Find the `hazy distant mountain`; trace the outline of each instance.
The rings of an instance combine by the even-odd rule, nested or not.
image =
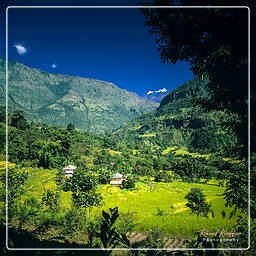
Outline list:
[[[13,108],[23,110],[29,120],[49,123],[47,124],[65,126],[69,123],[73,123],[78,128],[94,132],[102,132],[109,129],[113,129],[138,116],[156,109],[160,104],[143,99],[136,94],[120,88],[112,83],[99,80],[59,74],[53,74],[40,70],[32,68],[17,62],[9,61],[9,106]],[[0,83],[0,104],[4,104],[5,72],[5,61],[0,58]]]
[[[144,98],[148,100],[153,101],[160,103],[161,101],[169,92],[166,88],[164,88],[154,91],[151,90],[146,93],[143,97]]]

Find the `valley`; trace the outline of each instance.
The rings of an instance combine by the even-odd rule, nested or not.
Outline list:
[[[245,256],[256,255],[256,137],[252,131],[256,124],[252,107],[256,102],[250,69],[255,62],[249,43],[255,22],[252,18],[255,8],[249,1],[235,5],[220,1],[218,6],[213,1],[151,0],[110,6],[80,6],[75,2],[70,1],[64,6],[36,2],[31,6],[24,2],[24,6],[9,5],[7,0],[1,5],[5,22],[3,41],[4,45],[0,60],[0,236],[0,255],[9,256],[94,256]]]
[[[118,217],[114,224],[116,236],[127,237],[117,241],[118,246],[126,247],[129,240],[130,246],[148,247],[149,239],[153,239],[157,247],[161,247],[161,241],[155,238],[154,234],[164,238],[169,247],[173,243],[181,246],[190,247],[199,231],[208,230],[214,233],[224,227],[226,231],[235,231],[237,217],[246,218],[245,212],[227,201],[230,197],[231,186],[229,176],[246,165],[246,161],[240,158],[236,150],[238,146],[236,137],[231,125],[239,120],[237,116],[223,111],[205,111],[199,103],[209,96],[207,89],[207,81],[196,78],[182,85],[165,97],[157,109],[132,120],[119,128],[106,131],[106,136],[79,129],[71,123],[64,127],[41,123],[29,122],[20,110],[10,110],[10,115],[8,131],[10,168],[9,173],[10,184],[16,184],[8,188],[10,224],[13,228],[20,229],[30,232],[40,241],[51,241],[55,237],[59,237],[58,241],[65,247],[71,244],[88,247],[95,246],[102,246],[103,218],[113,215],[114,208],[118,210]],[[202,204],[194,213],[186,198],[195,188],[202,198]],[[109,184],[115,173],[120,173],[125,177],[121,188]],[[78,167],[71,178],[64,178],[63,168],[70,164]],[[4,107],[2,107],[0,130],[3,139],[5,133],[4,114]],[[5,165],[4,158],[5,140],[1,139],[1,149],[2,171]],[[232,246],[229,242],[224,242],[218,246]],[[1,177],[4,186],[4,172]],[[110,211],[109,215],[103,214]],[[205,211],[206,206],[210,208]]]

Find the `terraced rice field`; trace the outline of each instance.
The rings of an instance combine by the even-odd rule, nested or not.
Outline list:
[[[222,195],[226,188],[215,185],[205,184],[188,183],[177,181],[170,183],[159,183],[151,181],[150,183],[142,182],[136,182],[136,190],[128,190],[112,187],[109,185],[103,185],[98,188],[98,192],[103,196],[103,205],[100,207],[95,207],[90,210],[90,216],[93,218],[101,215],[101,209],[107,210],[117,206],[120,213],[130,213],[134,215],[136,225],[133,232],[145,233],[156,227],[163,231],[168,236],[180,236],[185,239],[194,238],[195,232],[205,229],[212,231],[216,231],[225,227],[225,230],[234,230],[236,217],[228,218],[232,209],[225,206],[225,200]],[[32,196],[40,200],[45,190],[50,189],[58,189],[55,180],[56,170],[51,170],[37,169],[31,171],[28,179],[25,185],[26,192],[23,198]],[[186,208],[186,201],[184,197],[192,187],[196,187],[201,188],[206,195],[207,201],[211,203],[214,216],[210,214],[208,218],[191,215],[190,209]],[[61,191],[61,215],[71,208],[71,193]],[[223,210],[225,213],[226,218],[223,218]]]

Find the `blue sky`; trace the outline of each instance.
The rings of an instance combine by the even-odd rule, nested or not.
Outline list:
[[[29,66],[45,70],[49,72],[93,78],[111,82],[122,88],[144,95],[148,90],[157,90],[165,87],[170,91],[193,77],[188,65],[185,63],[180,62],[175,65],[167,64],[162,64],[157,51],[157,46],[152,35],[147,30],[144,26],[144,22],[143,15],[136,9],[86,9],[82,8],[70,9],[44,9],[14,8],[16,9],[9,9],[9,58],[23,63]]]

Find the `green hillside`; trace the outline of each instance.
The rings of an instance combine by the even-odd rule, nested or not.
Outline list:
[[[200,152],[205,154],[210,153],[216,153],[222,155],[226,155],[233,154],[237,145],[237,140],[235,135],[230,126],[239,120],[236,115],[223,111],[207,111],[202,108],[200,103],[204,102],[211,97],[209,90],[207,86],[208,81],[196,78],[185,83],[170,93],[162,100],[158,109],[148,114],[143,115],[129,122],[117,130],[108,133],[118,139],[126,139],[139,149],[146,145],[150,147],[156,151],[165,150],[169,147],[185,148],[192,152]]]
[[[236,231],[238,215],[242,222],[246,217],[248,187],[243,185],[239,191],[234,191],[234,186],[237,187],[237,174],[247,167],[246,160],[235,155],[236,137],[229,126],[238,119],[226,112],[214,111],[207,112],[198,104],[209,97],[207,82],[195,79],[182,85],[163,99],[158,109],[135,119],[116,130],[108,131],[107,136],[80,130],[69,124],[66,128],[44,124],[37,124],[26,120],[20,111],[9,110],[8,137],[9,168],[8,175],[8,205],[10,237],[17,247],[49,247],[52,242],[59,243],[58,247],[104,247],[105,236],[103,232],[110,232],[104,225],[107,215],[102,210],[109,212],[117,206],[120,215],[112,218],[116,220],[114,226],[117,236],[126,236],[127,240],[117,239],[117,244],[121,247],[127,246],[127,241],[134,246],[149,248],[152,244],[152,236],[161,232],[164,243],[156,242],[154,247],[185,247],[189,248],[198,231],[208,230],[213,233],[224,227],[226,231]],[[0,222],[4,224],[5,182],[5,108],[0,106]],[[125,179],[120,187],[111,186],[110,181],[115,173],[121,173]],[[78,167],[71,178],[64,178],[63,167],[70,164]],[[240,247],[244,241],[241,237],[241,242],[236,243],[222,242],[223,247]],[[15,235],[24,233],[33,240],[25,239],[19,242]],[[239,182],[246,184],[247,176],[239,175]],[[192,194],[195,201],[192,205],[187,196]],[[246,234],[246,229],[241,233]]]
[[[156,109],[159,104],[143,99],[136,94],[125,90],[118,87],[113,83],[87,78],[48,73],[40,70],[29,67],[17,62],[9,61],[9,107],[15,109],[19,109],[24,111],[27,118],[31,121],[47,123],[53,125],[58,125],[66,127],[69,122],[75,124],[77,128],[97,133],[110,129],[114,129],[140,115]],[[5,80],[5,61],[0,58],[0,104],[4,104]]]
[[[8,133],[9,166],[8,179],[9,227],[14,233],[11,237],[17,246],[36,247],[47,247],[51,241],[58,241],[61,246],[73,247],[70,243],[84,247],[104,247],[104,237],[99,240],[99,234],[103,231],[102,210],[106,211],[110,208],[118,207],[120,215],[115,225],[117,231],[128,236],[130,242],[138,243],[138,235],[143,238],[140,247],[148,248],[147,239],[157,231],[162,233],[165,240],[173,240],[173,244],[180,241],[179,246],[190,246],[188,241],[180,240],[180,238],[192,241],[197,231],[206,229],[215,232],[225,226],[225,230],[230,231],[236,230],[236,220],[238,215],[246,217],[242,210],[246,208],[247,189],[241,191],[241,202],[238,208],[234,208],[232,185],[229,179],[237,172],[241,172],[246,165],[246,161],[227,158],[224,154],[204,152],[198,153],[188,151],[187,144],[177,144],[171,147],[172,143],[157,141],[163,137],[163,130],[148,128],[139,133],[135,130],[142,130],[143,123],[137,121],[145,119],[145,125],[156,124],[160,122],[156,115],[162,109],[162,105],[157,111],[133,121],[134,127],[129,122],[129,129],[124,140],[117,140],[124,128],[114,131],[117,135],[109,136],[97,135],[79,130],[69,124],[68,129],[42,124],[38,125],[27,121],[19,111],[10,111]],[[4,224],[5,180],[5,122],[4,108],[0,108],[0,222]],[[198,187],[211,209],[206,216],[200,213],[197,217],[187,205],[186,195]],[[125,178],[121,188],[109,186],[110,179],[117,172],[123,174]],[[64,178],[63,167],[70,164],[78,166],[72,178]],[[14,236],[25,232],[33,237],[32,243],[26,238],[20,243]],[[171,133],[174,128],[170,127],[166,131]],[[224,243],[224,247],[239,245],[231,245]],[[155,247],[162,247],[158,242]],[[126,246],[119,241],[121,247]],[[170,243],[163,245],[168,247]]]

